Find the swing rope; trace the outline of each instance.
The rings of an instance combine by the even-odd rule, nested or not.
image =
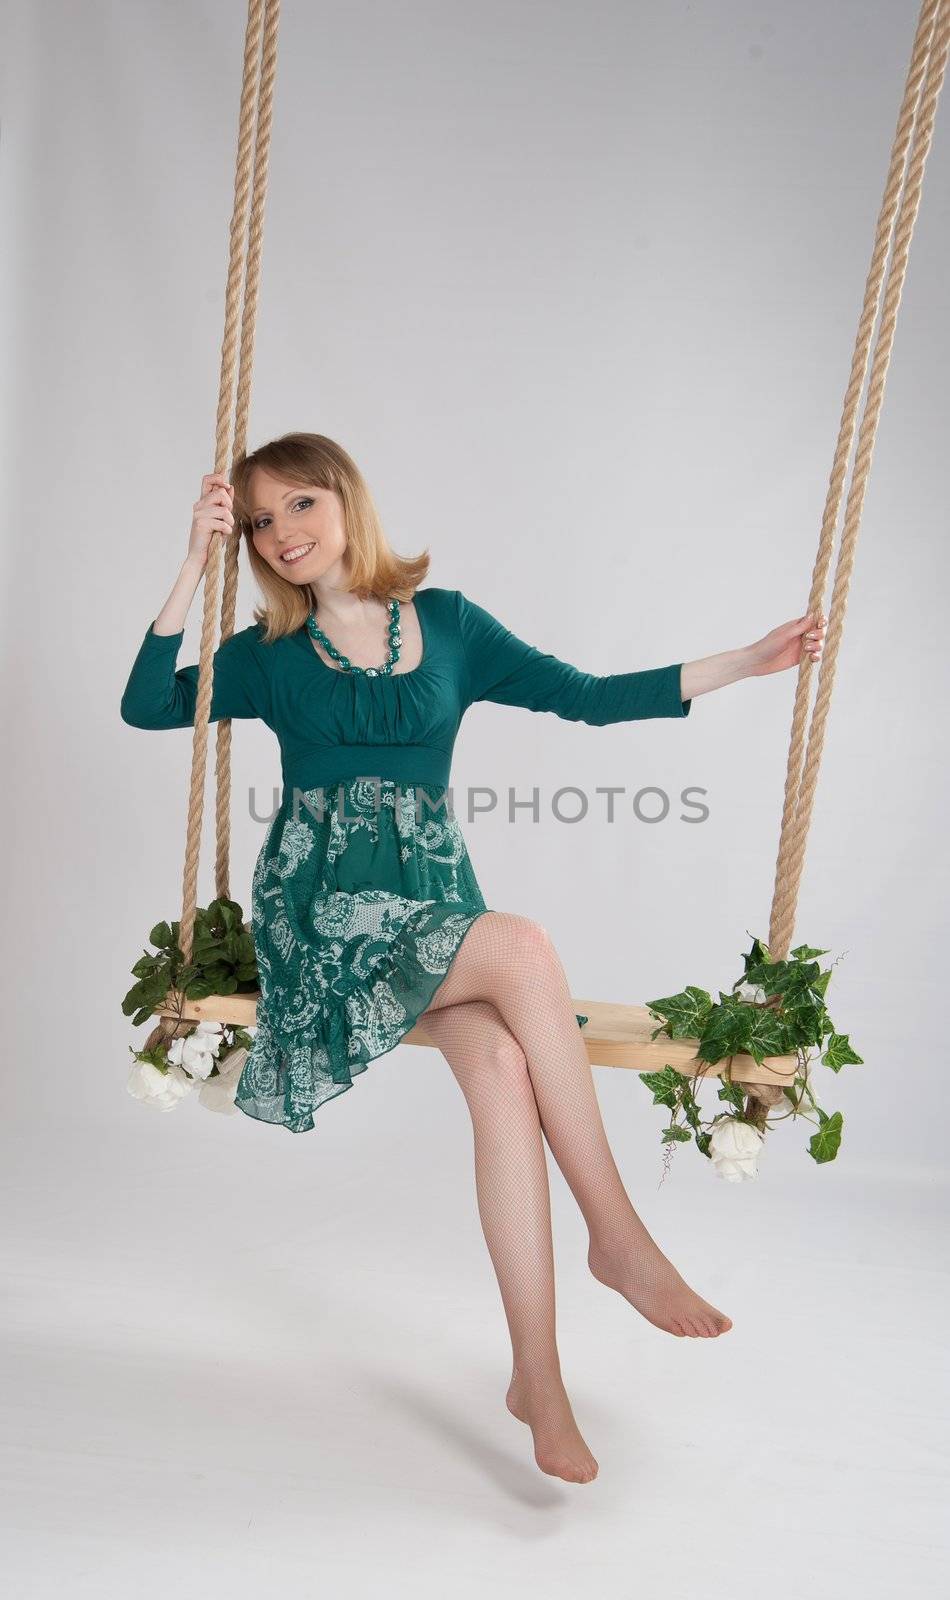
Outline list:
[[[945,72],[950,36],[950,0],[923,0],[885,188],[832,469],[807,610],[814,614],[822,607],[847,462],[855,432],[856,418],[891,240],[895,239],[847,504],[806,755],[802,765],[811,662],[803,653],[800,661],[792,721],[783,813],[770,920],[769,948],[774,960],[786,960],[791,942],[808,835],[862,511],[913,231],[920,203],[924,167],[931,144],[937,103]],[[898,197],[907,164],[907,177],[898,212]]]
[[[214,457],[215,473],[224,473],[231,447],[231,412],[235,405],[232,461],[245,451],[260,280],[263,228],[275,80],[279,0],[250,0],[246,28],[238,143]],[[212,690],[215,616],[222,561],[220,539],[211,540],[204,582],[204,599],[183,878],[183,898],[179,942],[186,963],[192,955]],[[231,720],[222,718],[217,725],[216,768],[216,897],[229,898],[231,771]],[[225,542],[224,575],[221,603],[221,641],[233,635],[237,592],[239,539],[236,529]],[[238,311],[242,283],[244,288],[239,354],[236,358]]]
[[[950,44],[950,0],[923,0],[887,175],[822,522],[808,606],[815,613],[823,604],[848,459],[857,431],[858,443],[846,506],[816,699],[805,745],[811,662],[802,655],[792,718],[784,803],[770,922],[769,947],[774,960],[786,959],[790,946],[861,517],[909,252]],[[231,444],[231,413],[235,374],[237,378],[232,460],[244,452],[247,434],[276,64],[279,0],[249,0],[215,447],[215,471],[223,473]],[[222,558],[219,540],[212,540],[206,567],[179,943],[186,962],[192,954],[212,687],[215,613]],[[231,721],[218,722],[216,773],[216,895],[229,899]],[[236,529],[225,542],[221,621],[221,642],[234,632],[239,540]],[[884,284],[883,311],[874,350],[865,409],[858,428],[857,413]],[[236,359],[238,302],[245,284],[239,355]]]

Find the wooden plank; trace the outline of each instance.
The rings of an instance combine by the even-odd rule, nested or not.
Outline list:
[[[218,1021],[235,1024],[248,1028],[256,1026],[256,1011],[258,992],[222,996],[214,995],[197,1000],[191,1000],[172,991],[166,998],[167,1003],[156,1011],[153,1015],[179,1016],[193,1020]]]
[[[642,1071],[658,1071],[666,1064],[689,1075],[720,1076],[729,1063],[709,1064],[696,1059],[696,1040],[660,1038],[651,1041],[651,1033],[658,1024],[645,1007],[575,997],[571,1003],[577,1012],[590,1018],[581,1030],[591,1064]],[[228,996],[210,996],[197,1001],[185,1000],[180,1009],[184,1017],[196,1020],[217,1020],[250,1028],[256,1026],[256,993]],[[737,1055],[731,1059],[731,1078],[746,1082],[792,1085],[798,1065],[796,1055],[766,1058],[761,1067],[752,1056]],[[421,1021],[404,1035],[401,1043],[436,1048],[435,1041],[427,1035]],[[155,1014],[179,1015],[179,1007],[173,1002]]]
[[[661,1035],[654,1041],[650,1036],[659,1023],[645,1007],[574,997],[571,1002],[575,1010],[589,1019],[581,1030],[591,1064],[642,1071],[660,1071],[666,1064],[691,1076],[698,1072],[707,1077],[721,1076],[729,1060],[714,1065],[698,1061],[696,1054],[697,1040],[667,1038]],[[761,1066],[751,1056],[740,1054],[731,1058],[731,1077],[739,1081],[791,1086],[798,1067],[797,1055],[767,1057]],[[430,1045],[434,1042],[426,1036],[421,1021],[403,1037],[403,1043]]]

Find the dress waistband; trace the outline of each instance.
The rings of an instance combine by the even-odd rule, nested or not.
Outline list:
[[[403,745],[341,745],[285,758],[282,764],[282,775],[286,799],[290,799],[294,789],[303,790],[329,785],[338,780],[363,777],[393,780],[407,787],[414,783],[448,787],[452,754],[427,746]]]

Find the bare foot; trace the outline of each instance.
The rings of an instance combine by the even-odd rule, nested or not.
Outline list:
[[[645,1240],[629,1246],[624,1252],[611,1253],[589,1246],[588,1263],[592,1274],[601,1282],[619,1292],[651,1323],[678,1336],[715,1337],[729,1330],[733,1325],[730,1318],[702,1298],[691,1289],[647,1234]]]
[[[512,1414],[530,1427],[533,1435],[536,1462],[542,1471],[570,1482],[587,1483],[597,1477],[598,1465],[579,1431],[559,1373],[531,1374],[516,1371],[507,1392],[506,1403]]]

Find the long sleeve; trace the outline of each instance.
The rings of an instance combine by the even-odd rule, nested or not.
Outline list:
[[[539,711],[551,711],[563,719],[597,725],[662,717],[686,717],[693,702],[681,698],[681,663],[646,670],[595,676],[524,642],[487,611],[456,590],[457,613],[467,669],[467,705],[480,699]]]
[[[185,630],[169,635],[156,635],[150,622],[133,664],[120,704],[121,719],[132,726],[145,729],[185,728],[194,724],[197,697],[198,663],[175,670]],[[266,666],[261,653],[265,648],[257,638],[256,624],[230,635],[214,652],[210,720],[259,717],[268,722],[270,697]]]

